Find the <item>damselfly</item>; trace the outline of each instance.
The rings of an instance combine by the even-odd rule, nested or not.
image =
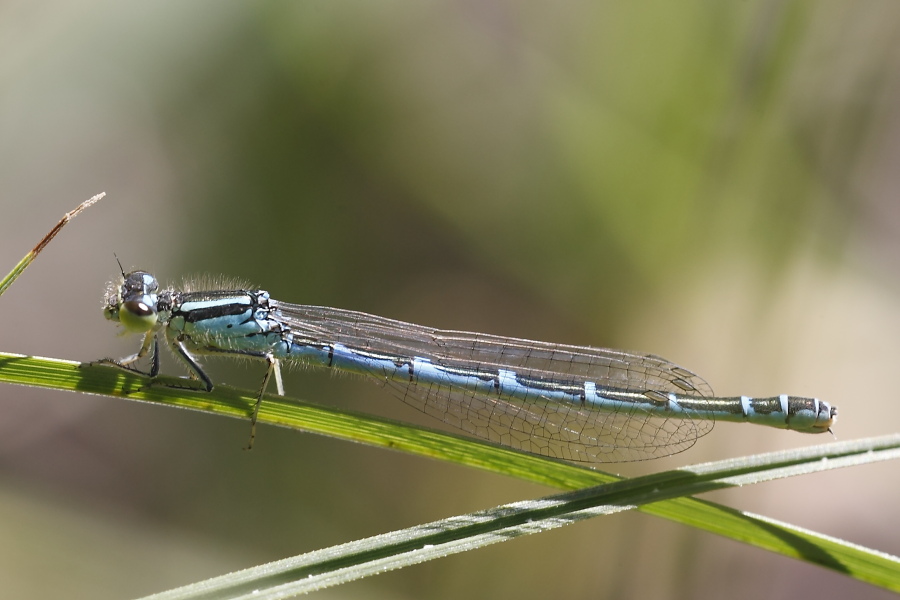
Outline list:
[[[279,361],[292,361],[359,374],[390,389],[404,402],[471,435],[512,448],[573,461],[610,462],[657,458],[683,451],[712,429],[715,421],[746,422],[809,433],[829,432],[837,416],[837,408],[816,399],[782,395],[766,398],[714,397],[708,384],[697,375],[658,356],[607,349],[557,344],[469,332],[440,330],[350,310],[283,303],[256,289],[160,289],[153,274],[136,270],[109,284],[104,307],[105,318],[120,322],[127,331],[145,334],[139,352],[111,363],[141,373],[132,364],[150,354],[150,377],[159,374],[159,338],[161,333],[175,355],[208,392],[214,387],[196,355],[247,357],[266,361],[268,366],[251,419],[251,447],[258,410],[270,378],[275,375],[279,395],[283,395]]]

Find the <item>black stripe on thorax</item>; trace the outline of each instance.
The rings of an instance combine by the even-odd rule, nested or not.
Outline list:
[[[254,304],[239,303],[216,305],[203,308],[193,309],[189,311],[177,310],[172,314],[182,317],[187,322],[194,323],[221,317],[240,315],[248,312],[252,315],[254,308]]]

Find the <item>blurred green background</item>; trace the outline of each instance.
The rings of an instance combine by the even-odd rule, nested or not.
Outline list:
[[[147,269],[174,283],[191,274],[222,274],[255,282],[283,301],[357,309],[440,327],[656,352],[700,373],[723,395],[815,395],[840,407],[839,439],[895,432],[896,365],[900,355],[900,215],[899,4],[892,2],[447,2],[43,2],[0,3],[0,255],[10,269],[65,211],[101,190],[110,195],[67,229],[0,301],[0,350],[86,361],[135,351],[137,338],[120,338],[100,314],[101,294],[118,265]],[[505,502],[546,495],[552,490],[423,459],[263,426],[253,453],[243,452],[247,423],[114,400],[5,386],[0,395],[0,587],[8,598],[131,598],[279,558]],[[392,573],[324,592],[326,598],[881,598],[889,594],[829,572],[639,514],[622,514]],[[896,465],[884,464],[709,495],[712,499],[899,554]],[[650,463],[611,465],[608,470],[633,475],[701,461],[829,441],[724,423],[688,453]],[[299,370],[286,381],[291,396],[435,426],[373,385]],[[258,365],[217,361],[209,366],[216,380],[253,388],[262,374]]]

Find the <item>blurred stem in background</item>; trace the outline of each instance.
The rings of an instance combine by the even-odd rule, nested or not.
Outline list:
[[[715,261],[750,262],[772,281],[797,252],[837,250],[845,234],[859,158],[879,117],[874,91],[889,65],[880,63],[889,41],[854,49],[872,68],[849,75],[863,80],[835,86],[836,73],[821,68],[830,49],[815,26],[823,8],[807,3],[719,6],[696,2],[677,5],[597,7],[553,17],[523,8],[412,9],[404,18],[361,4],[316,15],[291,5],[266,6],[204,68],[205,78],[192,78],[172,98],[174,147],[186,157],[190,216],[207,224],[191,252],[211,251],[245,272],[284,280],[285,269],[302,288],[288,292],[303,297],[322,289],[342,295],[435,284],[443,271],[479,272],[487,282],[498,277],[561,313],[595,320],[594,328],[612,330],[661,301],[669,301]],[[358,28],[351,42],[326,35],[332,20]],[[250,234],[264,243],[252,248],[231,243]],[[211,113],[210,98],[223,96],[233,101]]]

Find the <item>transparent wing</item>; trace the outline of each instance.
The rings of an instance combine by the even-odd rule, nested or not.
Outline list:
[[[527,378],[580,385],[585,382],[640,394],[651,392],[711,397],[712,391],[704,379],[658,356],[607,349],[564,345],[470,332],[440,330],[359,312],[332,308],[273,303],[296,337],[318,342],[342,344],[351,348],[403,358],[421,357],[442,366],[490,372],[505,368]],[[385,378],[380,370],[372,370],[373,381],[380,382],[406,403],[446,423],[485,440],[542,455],[583,462],[616,462],[656,458],[684,451],[712,429],[714,422],[707,414],[661,418],[644,411],[639,404],[627,410],[601,410],[590,406],[561,403],[540,395],[524,403],[495,394],[422,381],[399,382]]]

